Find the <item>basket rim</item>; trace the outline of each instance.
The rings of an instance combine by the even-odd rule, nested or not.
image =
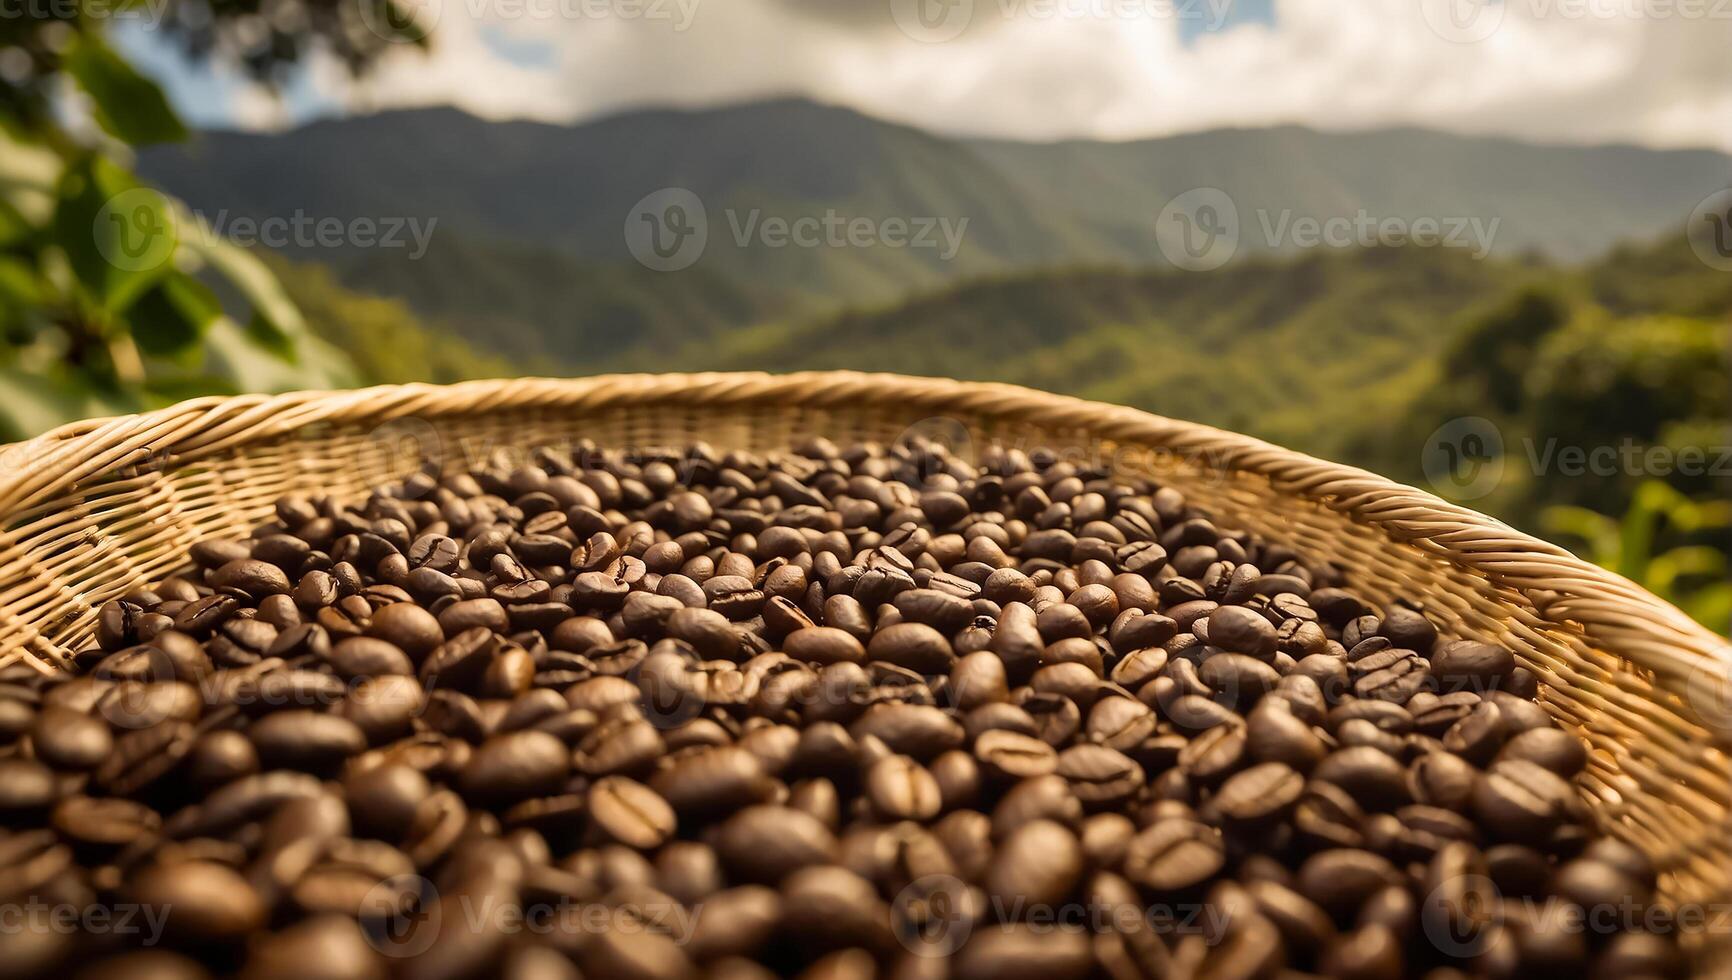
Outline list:
[[[816,409],[876,406],[901,411],[949,412],[1060,429],[1085,430],[1109,441],[1161,447],[1189,454],[1206,469],[1264,476],[1274,492],[1303,497],[1352,521],[1370,525],[1397,543],[1427,547],[1460,567],[1480,572],[1500,587],[1517,590],[1549,623],[1577,623],[1595,644],[1652,671],[1658,684],[1690,702],[1693,684],[1714,683],[1716,695],[1732,676],[1732,645],[1636,583],[1477,511],[1362,469],[1302,454],[1247,435],[1125,407],[1010,384],[851,371],[812,371],[795,373],[733,372],[604,375],[578,378],[512,378],[469,381],[448,385],[418,383],[345,390],[201,397],[145,413],[71,422],[27,441],[0,447],[0,517],[7,518],[103,475],[165,453],[188,459],[286,435],[310,425],[382,422],[405,417],[434,418],[525,409],[599,410],[668,403],[717,406],[791,404]],[[15,545],[13,533],[0,526],[0,545]]]

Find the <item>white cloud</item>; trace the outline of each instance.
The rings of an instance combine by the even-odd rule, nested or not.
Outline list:
[[[885,0],[792,9],[793,0],[442,0],[433,53],[393,52],[371,78],[356,84],[322,72],[319,89],[362,108],[451,102],[484,116],[574,120],[650,104],[700,105],[798,93],[941,131],[1040,139],[1068,137],[1127,138],[1222,126],[1298,123],[1323,128],[1418,125],[1546,140],[1732,146],[1732,9],[1720,18],[1708,0],[1504,0],[1496,30],[1482,40],[1458,44],[1430,27],[1419,0],[1280,0],[1275,28],[1251,23],[1183,45],[1162,0],[1049,0],[975,0],[968,29],[947,43],[919,43],[896,29]],[[516,65],[484,38],[484,27],[547,51],[548,58]]]

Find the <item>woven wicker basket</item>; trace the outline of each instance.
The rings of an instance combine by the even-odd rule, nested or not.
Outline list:
[[[1242,436],[1130,410],[1006,386],[838,372],[788,375],[714,374],[499,381],[199,400],[141,416],[81,422],[0,452],[0,655],[57,664],[92,632],[93,605],[174,571],[191,542],[210,535],[244,535],[284,492],[352,496],[410,471],[424,452],[456,469],[491,452],[589,438],[605,446],[675,446],[703,439],[720,448],[777,449],[811,435],[890,441],[915,424],[949,436],[1082,453],[1175,486],[1224,524],[1251,530],[1338,564],[1354,589],[1375,600],[1421,593],[1444,631],[1508,644],[1542,680],[1544,705],[1562,724],[1591,741],[1593,758],[1583,783],[1605,829],[1649,852],[1663,869],[1662,892],[1671,903],[1727,903],[1731,785],[1724,748],[1732,712],[1732,654],[1724,641],[1633,584],[1479,514],[1365,472],[1309,458]],[[1715,916],[1688,941],[1713,961]]]

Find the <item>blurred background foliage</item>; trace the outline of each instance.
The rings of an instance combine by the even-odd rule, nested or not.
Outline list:
[[[69,419],[138,410],[200,394],[351,385],[365,380],[353,361],[315,333],[262,258],[223,240],[180,202],[142,183],[130,170],[135,149],[185,139],[189,133],[157,85],[134,69],[104,38],[116,18],[149,16],[195,57],[223,59],[268,82],[317,43],[359,72],[401,31],[406,42],[423,40],[387,0],[296,0],[264,6],[248,0],[63,0],[12,6],[0,21],[0,331],[1,439],[18,439]]]
[[[1573,236],[1609,223],[1566,207],[1552,234],[1569,247],[1472,257],[1465,249],[1406,246],[1253,254],[1208,274],[1151,265],[1143,174],[1159,158],[1207,178],[1211,153],[1244,154],[1250,131],[1103,147],[961,143],[794,100],[698,114],[647,112],[589,126],[585,145],[624,153],[610,164],[571,151],[570,130],[487,123],[444,109],[297,130],[299,141],[188,132],[166,97],[104,39],[110,19],[143,0],[67,0],[0,23],[0,442],[26,438],[67,420],[146,409],[196,395],[541,373],[646,370],[854,368],[1023,383],[1229,427],[1425,486],[1421,451],[1438,426],[1465,415],[1489,418],[1504,436],[1505,476],[1493,493],[1468,504],[1552,537],[1662,594],[1721,632],[1732,626],[1732,343],[1732,276],[1706,266],[1679,233],[1587,252]],[[709,201],[733,200],[702,182],[706,161],[746,185],[802,197],[787,207],[976,217],[965,260],[946,268],[910,251],[727,252],[675,276],[597,259],[598,241],[619,252],[618,218],[642,190],[605,182],[679,146],[743,145],[680,165]],[[225,60],[268,84],[318,45],[360,74],[392,43],[428,40],[387,0],[177,0],[155,0],[165,28],[192,58]],[[314,256],[235,246],[142,171],[183,177],[178,186],[271,215],[318,193],[356,196],[376,214],[416,214],[417,187],[442,202],[439,247],[413,262],[381,250]],[[1326,137],[1291,129],[1269,130],[1270,147],[1326,154],[1318,168],[1334,175],[1401,149],[1419,161],[1367,176],[1387,200],[1405,189],[1388,175],[1438,159],[1488,185],[1498,173],[1553,166],[1561,151],[1491,163],[1484,153],[1542,154],[1514,143],[1484,145],[1432,135]],[[434,179],[517,155],[543,168],[553,190],[465,202]],[[1564,450],[1627,445],[1701,455],[1698,466],[1623,465],[1603,473],[1569,473]],[[334,185],[310,168],[354,148],[352,167],[375,183]],[[1333,196],[1336,185],[1299,186],[1294,171],[1267,175],[1275,194]],[[817,155],[800,170],[774,147],[791,130]],[[1612,200],[1591,180],[1563,177],[1584,200]],[[1538,200],[1531,187],[1513,186],[1508,208]],[[409,158],[379,157],[362,136]],[[1065,179],[1079,165],[1098,180]],[[1436,198],[1408,209],[1437,214]],[[592,198],[550,203],[562,191]]]

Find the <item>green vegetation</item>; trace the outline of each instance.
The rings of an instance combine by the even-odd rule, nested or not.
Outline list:
[[[761,327],[658,357],[669,366],[780,369],[842,367],[1022,383],[1237,429],[1324,455],[1345,456],[1369,416],[1381,415],[1433,380],[1448,320],[1489,303],[1532,274],[1523,268],[1473,260],[1456,250],[1378,249],[1312,252],[1295,260],[1252,260],[1202,274],[1170,271],[1074,270],[977,282],[889,307]]]
[[[1547,508],[1542,517],[1547,533],[1572,546],[1585,557],[1640,584],[1689,613],[1695,619],[1723,633],[1732,628],[1732,568],[1725,549],[1732,531],[1732,501],[1721,499],[1695,503],[1662,481],[1649,479],[1638,486],[1622,519],[1610,517],[1583,508],[1561,505]]]
[[[439,228],[424,255],[413,259],[407,251],[377,249],[348,256],[333,265],[343,283],[354,289],[399,298],[423,318],[449,325],[452,335],[488,339],[490,348],[528,371],[556,374],[591,372],[634,351],[667,351],[725,334],[741,325],[812,306],[780,291],[741,286],[700,266],[672,276],[654,272],[632,262],[590,262],[551,249],[473,240]]]
[[[1705,193],[1724,183],[1732,159],[1713,151],[1535,145],[1414,130],[1324,133],[1293,127],[1208,132],[1126,143],[1023,144],[948,138],[804,100],[790,99],[691,111],[638,111],[575,126],[479,119],[447,107],[324,120],[284,134],[213,132],[141,155],[140,171],[204,212],[256,218],[302,213],[323,219],[437,218],[427,256],[411,261],[405,250],[301,248],[292,255],[331,266],[349,287],[403,297],[421,312],[497,338],[515,355],[588,366],[642,333],[676,343],[775,319],[803,318],[843,303],[882,305],[952,285],[1037,269],[1159,266],[1156,218],[1169,198],[1195,187],[1221,187],[1238,205],[1242,257],[1295,254],[1294,221],[1374,217],[1481,222],[1496,255],[1514,262],[1529,251],[1572,263],[1674,230]],[[621,228],[641,198],[669,186],[689,189],[704,203],[709,236],[701,259],[678,275],[646,274],[628,252]],[[754,221],[826,217],[874,221],[968,220],[959,251],[947,262],[943,247],[768,247],[748,229]]]
[[[217,236],[179,202],[140,182],[126,167],[133,148],[184,140],[188,133],[158,87],[129,64],[104,41],[104,25],[113,17],[154,15],[196,55],[227,52],[257,78],[270,79],[316,43],[360,69],[393,39],[419,40],[387,0],[368,0],[365,11],[344,0],[289,0],[267,21],[245,0],[208,0],[191,9],[182,4],[27,5],[0,20],[0,45],[9,66],[0,80],[0,386],[0,441],[21,438],[66,420],[165,404],[194,394],[347,385],[358,380],[346,361],[312,333],[260,260]],[[346,16],[360,12],[382,26],[375,32],[354,31]]]
[[[0,84],[0,443],[74,418],[147,408],[200,394],[605,370],[856,368],[1021,383],[1220,425],[1425,486],[1421,452],[1440,425],[1468,416],[1489,418],[1503,438],[1503,481],[1472,506],[1565,539],[1722,629],[1732,617],[1729,375],[1732,278],[1707,268],[1680,237],[1644,246],[1617,242],[1665,232],[1726,174],[1728,157],[1705,151],[1540,147],[1414,131],[1327,135],[1295,128],[1207,133],[1134,143],[1035,145],[948,139],[797,99],[697,112],[636,112],[577,127],[485,122],[450,109],[398,112],[319,123],[285,134],[187,133],[160,91],[105,45],[97,19],[51,22],[28,16],[0,21],[0,47],[26,51],[31,69]],[[351,27],[334,0],[289,0],[299,31],[261,30],[255,4],[215,0],[190,17],[169,0],[166,25],[202,57],[221,49],[267,81],[319,43],[362,71],[387,41]],[[1499,219],[1492,258],[1476,260],[1467,249],[1414,246],[1300,250],[1267,234],[1270,222],[1358,214]],[[1241,210],[1241,260],[1210,273],[1159,267],[1153,216],[1164,199],[1198,185],[1225,188]],[[934,248],[775,246],[736,240],[743,221],[829,217],[969,220],[953,261]],[[424,252],[374,247],[244,249],[221,238],[199,215],[244,218],[422,219],[434,231]],[[699,263],[678,273],[649,272],[627,254],[620,223],[642,196],[666,186],[694,190],[708,209],[709,243]],[[368,0],[375,24],[403,24],[388,0]]]
[[[519,372],[507,358],[478,350],[460,337],[418,319],[403,301],[355,292],[342,287],[328,270],[312,264],[295,264],[273,256],[267,260],[291,300],[302,313],[313,334],[345,355],[365,383],[401,383],[419,381],[447,383],[475,378],[509,376]]]

